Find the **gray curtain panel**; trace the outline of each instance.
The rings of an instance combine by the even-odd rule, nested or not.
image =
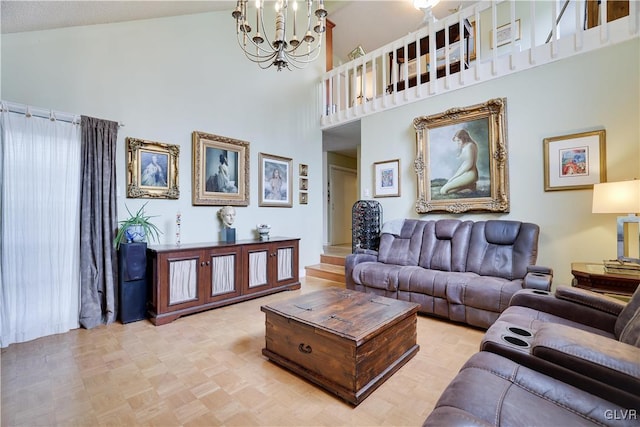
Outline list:
[[[81,217],[80,221],[81,237],[80,247],[81,285],[80,324],[87,329],[100,325],[114,322],[117,316],[117,255],[112,243],[117,229],[116,180],[116,147],[118,126],[116,122],[89,117],[81,116],[82,145],[82,176],[81,199]]]

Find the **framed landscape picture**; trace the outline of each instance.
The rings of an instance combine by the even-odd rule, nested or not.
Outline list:
[[[544,191],[587,189],[593,188],[593,184],[606,182],[605,129],[547,138],[543,139],[544,153]]]
[[[471,106],[451,109],[435,115],[414,118],[417,145],[414,166],[417,175],[418,195],[415,208],[418,213],[426,213],[434,211],[445,211],[455,213],[471,211],[509,212],[509,205],[506,128],[506,98],[488,100],[484,103]]]
[[[272,207],[293,207],[292,192],[293,188],[292,165],[292,159],[263,153],[259,153],[259,206]]]
[[[193,134],[193,168],[192,177],[193,181],[192,200],[192,205],[216,205],[249,206],[249,168],[250,164],[249,149],[249,142],[196,131]]]
[[[125,143],[127,150],[127,198],[155,198],[178,199],[179,195],[178,180],[179,146],[135,138],[127,137]]]

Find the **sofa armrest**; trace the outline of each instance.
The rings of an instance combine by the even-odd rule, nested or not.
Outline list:
[[[533,289],[524,289],[516,292],[511,299],[509,305],[512,306],[520,306],[543,312],[575,322],[599,329],[607,332],[613,334],[615,324],[617,320],[618,316],[610,311],[606,311],[596,308],[596,304],[587,305],[566,299],[562,299],[549,292]],[[602,295],[596,294],[595,297],[605,297]]]
[[[377,252],[372,250],[364,249],[357,249],[355,253],[350,254],[346,256],[345,261],[345,283],[347,289],[355,289],[355,283],[353,280],[352,272],[356,265],[365,262],[377,262]]]
[[[540,266],[531,265],[527,267],[527,273],[524,278],[523,283],[523,287],[526,289],[535,289],[549,291],[551,288],[551,284],[553,277],[553,271],[551,268]]]
[[[635,347],[616,340],[560,324],[544,324],[536,333],[531,344],[531,353],[537,357],[593,380],[612,386],[619,390],[623,390],[633,396],[640,396],[640,362],[639,358],[640,350]]]
[[[558,286],[555,292],[555,296],[560,299],[568,301],[585,306],[588,306],[598,310],[618,316],[626,304],[621,300],[593,292],[583,289],[567,286]]]

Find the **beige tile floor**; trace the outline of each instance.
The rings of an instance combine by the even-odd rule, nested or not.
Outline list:
[[[90,330],[81,329],[20,344],[14,344],[1,351],[1,426],[93,426],[100,425],[215,426],[337,426],[420,425],[432,409],[440,394],[462,365],[478,349],[483,331],[423,316],[418,316],[418,354],[357,407],[353,407],[333,395],[273,364],[260,354],[264,343],[264,314],[260,310],[261,305],[328,286],[345,286],[339,283],[303,277],[301,290],[285,292],[185,317],[167,325],[156,327],[146,320],[124,325],[119,323]]]

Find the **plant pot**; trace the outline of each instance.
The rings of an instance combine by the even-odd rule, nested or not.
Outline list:
[[[146,241],[146,236],[145,231],[143,227],[139,225],[128,226],[125,232],[125,238],[127,243],[140,243]]]

